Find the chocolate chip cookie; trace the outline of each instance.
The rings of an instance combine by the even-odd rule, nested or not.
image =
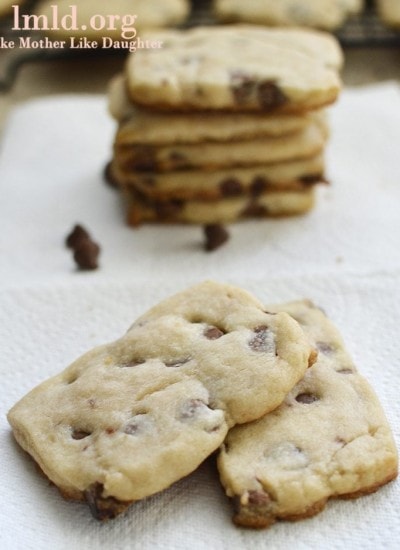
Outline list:
[[[88,352],[65,370],[32,390],[11,409],[8,418],[18,442],[36,461],[44,473],[66,497],[86,501],[97,519],[109,519],[120,513],[132,502],[162,490],[194,470],[203,460],[220,446],[229,428],[258,418],[281,403],[287,393],[303,375],[315,355],[298,323],[285,313],[267,314],[262,304],[250,294],[236,287],[205,281],[162,302],[137,320],[121,339]]]
[[[237,427],[230,431],[223,445],[218,462],[221,479],[227,494],[233,501],[235,508],[234,522],[240,525],[256,528],[267,527],[278,520],[296,520],[309,517],[320,512],[330,497],[354,498],[374,491],[397,476],[397,453],[392,434],[377,397],[367,382],[357,371],[345,348],[340,335],[321,310],[305,301],[266,308],[272,312],[285,311],[298,321],[312,343],[319,351],[317,362],[306,372],[305,376],[288,395],[281,406],[261,419],[242,427]]]
[[[241,26],[198,28],[186,31],[165,31],[157,34],[158,39],[163,41],[163,48],[157,51],[141,50],[130,56],[126,68],[128,92],[132,101],[138,104],[171,110],[212,110],[274,112],[301,112],[322,107],[336,101],[340,88],[338,72],[342,62],[342,55],[336,40],[329,35],[314,31],[291,29],[283,30]],[[151,39],[151,34],[143,37]]]

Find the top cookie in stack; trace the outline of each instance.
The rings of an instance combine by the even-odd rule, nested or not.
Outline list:
[[[322,108],[336,100],[340,90],[339,70],[342,63],[342,53],[334,37],[314,31],[269,29],[256,27],[234,26],[230,27],[201,28],[187,31],[167,31],[143,35],[144,39],[156,38],[164,43],[161,50],[141,50],[129,57],[123,79],[117,79],[111,87],[110,100],[111,112],[120,123],[115,142],[112,173],[128,200],[128,220],[133,226],[148,221],[203,223],[224,223],[246,217],[295,214],[307,211],[313,204],[313,185],[324,178],[323,150],[329,135]]]

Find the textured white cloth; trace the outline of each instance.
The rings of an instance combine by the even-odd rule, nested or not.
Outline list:
[[[0,502],[0,549],[111,549],[214,550],[396,548],[400,539],[400,492],[397,480],[371,496],[354,501],[332,501],[320,516],[298,523],[281,523],[259,533],[236,528],[230,523],[231,507],[219,485],[212,459],[206,462],[201,469],[164,492],[132,506],[126,515],[103,526],[92,519],[86,505],[65,502],[13,441],[4,413],[33,386],[62,369],[87,349],[119,337],[139,314],[166,296],[206,277],[242,285],[267,303],[309,297],[322,306],[338,326],[360,371],[369,379],[380,398],[399,444],[400,438],[400,348],[399,344],[400,308],[400,166],[398,150],[400,139],[400,93],[396,85],[391,84],[344,92],[339,104],[331,110],[332,138],[328,154],[331,187],[320,190],[316,210],[304,218],[237,224],[231,228],[232,240],[212,255],[202,252],[200,228],[187,227],[145,227],[135,231],[125,227],[117,195],[101,182],[101,171],[110,153],[114,127],[106,112],[104,98],[64,97],[36,101],[21,107],[12,114],[0,152],[0,343],[1,354],[0,481],[3,493]],[[100,271],[85,273],[76,272],[69,252],[62,241],[74,222],[84,223],[103,246]]]

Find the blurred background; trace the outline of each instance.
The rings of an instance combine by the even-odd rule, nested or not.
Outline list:
[[[9,111],[14,105],[32,98],[54,94],[76,93],[95,94],[104,94],[111,77],[121,70],[127,53],[116,50],[112,52],[98,50],[94,52],[87,50],[76,52],[65,50],[10,50],[0,49],[0,132],[2,132]],[[347,17],[340,27],[332,31],[339,39],[344,49],[346,62],[343,74],[343,78],[345,86],[355,86],[390,80],[400,80],[400,28],[389,26],[383,20],[377,4],[381,0],[365,0],[363,12]],[[213,8],[213,0],[191,0],[189,16],[181,26],[186,27],[202,24],[218,24]],[[0,37],[11,38],[12,17],[2,3],[8,0],[0,0]],[[21,5],[21,13],[33,13],[38,2],[26,2]],[[118,2],[107,2],[109,10],[114,9]],[[75,0],[76,4],[83,3],[88,0]],[[48,3],[53,5],[58,3],[54,0]]]

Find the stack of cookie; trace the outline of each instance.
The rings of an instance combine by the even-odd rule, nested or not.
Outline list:
[[[336,100],[340,89],[338,71],[343,60],[339,45],[331,36],[314,31],[269,29],[254,27],[225,27],[220,28],[199,28],[187,31],[164,31],[156,35],[164,43],[161,50],[143,50],[128,59],[125,74],[115,79],[110,88],[110,111],[119,122],[111,168],[112,177],[120,187],[128,206],[128,223],[135,226],[145,222],[228,223],[242,218],[301,214],[312,208],[314,200],[314,185],[324,180],[324,163],[323,152],[329,135],[323,108]]]

